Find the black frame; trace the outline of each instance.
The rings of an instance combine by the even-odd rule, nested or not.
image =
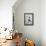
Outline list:
[[[34,25],[34,13],[24,13],[24,25]],[[30,21],[32,23],[25,23],[26,21],[26,14],[29,19],[30,16],[31,19],[30,14],[32,17],[32,22]],[[28,16],[29,16],[29,17],[28,17]]]

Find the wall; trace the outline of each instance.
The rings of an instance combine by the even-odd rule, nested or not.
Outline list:
[[[19,31],[17,32],[22,32],[23,33],[23,37],[26,38],[30,39],[35,41],[36,46],[41,46],[41,0],[23,0],[17,8],[14,8],[15,21],[15,28]],[[24,13],[34,13],[34,25],[32,26],[25,26],[24,23]],[[15,5],[14,4],[14,6],[15,6]]]
[[[42,0],[41,3],[41,37],[42,39],[41,38],[42,42],[42,46],[46,46],[46,0]]]
[[[0,27],[6,27],[10,29],[12,28],[12,8],[13,4],[17,1],[15,0],[0,0]]]

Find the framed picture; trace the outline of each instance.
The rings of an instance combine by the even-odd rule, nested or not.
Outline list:
[[[24,25],[33,25],[34,23],[34,14],[32,13],[24,13]]]

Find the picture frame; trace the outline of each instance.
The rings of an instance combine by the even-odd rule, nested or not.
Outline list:
[[[24,13],[24,25],[34,25],[34,13]]]

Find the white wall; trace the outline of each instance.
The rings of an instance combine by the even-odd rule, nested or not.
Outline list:
[[[12,28],[12,8],[13,4],[17,1],[15,0],[0,0],[0,27],[6,27],[10,29]]]
[[[14,16],[15,14],[15,28],[19,31],[17,32],[22,32],[25,38],[28,37],[26,38],[31,39],[35,41],[36,46],[41,46],[41,0],[23,0],[23,2],[16,8],[14,14],[15,12]],[[34,13],[34,25],[32,26],[24,26],[24,13]],[[15,6],[15,5],[14,4],[14,6]]]
[[[42,42],[42,46],[46,46],[46,0],[42,0],[41,5],[41,37],[42,39],[41,38]]]

